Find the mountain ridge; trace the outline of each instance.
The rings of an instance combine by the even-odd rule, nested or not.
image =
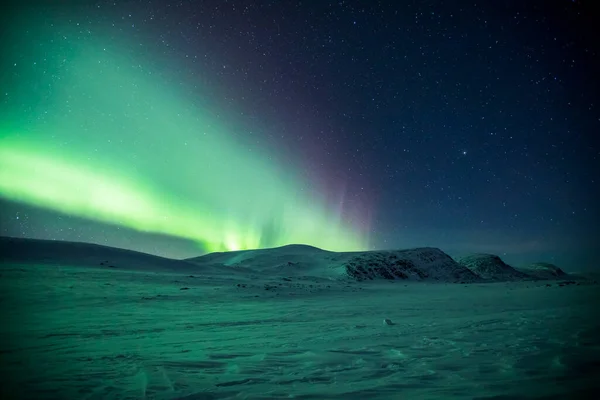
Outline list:
[[[354,281],[398,280],[465,283],[500,281],[516,281],[538,279],[558,279],[568,277],[558,267],[538,262],[539,267],[551,272],[534,274],[532,270],[515,269],[503,262],[498,256],[491,254],[475,254],[456,260],[437,247],[425,247],[397,250],[378,250],[343,252],[333,252],[302,244],[292,244],[273,248],[211,253],[196,257],[178,260],[125,249],[90,243],[7,237],[0,237],[0,263],[19,263],[59,265],[90,266],[119,269],[177,271],[224,274],[258,274],[268,277],[299,276],[314,276],[329,279],[346,279]]]

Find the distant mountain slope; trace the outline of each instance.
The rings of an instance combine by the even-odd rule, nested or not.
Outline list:
[[[431,280],[446,282],[475,282],[481,280],[478,276],[468,269],[458,264],[447,254],[436,248],[417,248],[408,250],[386,251],[377,251],[357,253],[345,262],[343,266],[347,275],[358,280],[387,279]]]
[[[504,263],[499,256],[491,254],[474,254],[458,259],[458,263],[467,268],[485,280],[496,281],[512,281],[532,279],[532,277],[527,274],[523,273]]]
[[[337,266],[340,262],[347,258],[346,253],[329,252],[315,247],[304,245],[289,245],[281,247],[262,249],[212,253],[184,260],[199,265],[220,265],[234,268],[242,271],[246,270],[267,275],[290,276],[304,275],[323,276],[329,276],[333,273],[330,266]]]
[[[91,266],[103,268],[112,268],[132,270],[138,270],[183,271],[189,271],[198,270],[198,266],[184,261],[170,259],[134,251],[87,243],[61,241],[0,237],[0,263],[61,265],[68,266]]]
[[[295,262],[304,262],[315,259],[321,259],[328,254],[342,254],[326,251],[312,246],[304,245],[287,245],[281,247],[262,249],[221,252],[210,253],[202,256],[186,259],[185,261],[201,264],[212,263],[217,263],[230,266],[248,266],[254,264],[257,268],[271,267],[280,263]]]
[[[544,264],[537,264],[532,267],[537,273],[523,273],[505,264],[498,256],[487,254],[476,254],[456,261],[438,248],[421,248],[398,250],[355,252],[332,252],[305,245],[290,245],[276,248],[213,253],[185,260],[175,260],[133,251],[85,243],[0,237],[0,264],[36,264],[74,266],[91,266],[99,268],[150,271],[167,271],[200,274],[223,274],[243,276],[283,277],[290,276],[307,276],[331,279],[348,279],[358,281],[383,280],[402,280],[444,282],[456,282],[504,281],[534,279],[551,275],[561,278],[563,273],[559,268]]]
[[[241,268],[249,268],[267,275],[309,275],[333,278],[349,278],[357,281],[384,279],[433,280],[451,282],[469,282],[478,281],[478,277],[466,268],[461,266],[441,250],[433,248],[421,248],[406,250],[354,252],[329,252],[314,247],[301,245],[290,245],[277,248],[218,253],[214,253],[186,260],[198,264],[218,264]]]
[[[520,271],[534,277],[538,279],[566,279],[571,276],[567,274],[561,269],[553,264],[542,262],[537,262],[539,263],[534,263],[524,268],[519,268],[519,272]]]

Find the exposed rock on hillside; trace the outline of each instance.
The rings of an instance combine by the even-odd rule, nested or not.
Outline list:
[[[569,275],[564,272],[560,268],[553,264],[543,262],[539,262],[530,265],[525,268],[520,269],[521,272],[525,273],[534,277],[538,279],[563,279],[568,277]]]
[[[480,277],[486,280],[497,281],[513,281],[531,279],[529,275],[519,271],[504,263],[499,256],[490,254],[474,254],[459,259],[458,263],[467,268]]]
[[[313,276],[330,279],[349,278],[360,281],[381,279],[392,280],[397,279],[421,281],[425,280],[447,282],[472,282],[480,280],[473,272],[458,264],[449,256],[437,248],[420,248],[405,250],[353,252],[331,252],[308,246],[293,245],[276,248],[212,254],[187,260],[196,264],[211,263],[239,268],[249,268],[264,275]]]
[[[472,282],[480,280],[473,272],[455,262],[452,258],[437,248],[417,248],[408,250],[390,251],[377,251],[357,253],[343,264],[343,268],[348,276],[357,280],[392,279],[426,280],[450,282]]]

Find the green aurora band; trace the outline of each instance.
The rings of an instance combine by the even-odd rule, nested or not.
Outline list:
[[[9,107],[0,114],[0,196],[6,199],[106,223],[193,240],[206,251],[219,251],[270,247],[294,243],[308,244],[330,250],[343,251],[368,249],[367,236],[354,226],[342,220],[342,211],[327,205],[327,201],[292,167],[285,168],[262,148],[247,146],[243,137],[235,134],[244,130],[209,114],[208,107],[185,95],[185,90],[163,83],[169,80],[143,68],[122,51],[117,52],[87,40],[77,44],[49,45],[44,52],[55,51],[44,66],[32,63],[27,76],[17,82],[11,82]]]

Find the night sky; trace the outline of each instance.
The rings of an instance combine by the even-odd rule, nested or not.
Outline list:
[[[599,47],[592,25],[598,20],[588,3],[579,1],[145,1],[80,2],[76,5],[14,7],[3,16],[0,74],[0,225],[1,235],[92,242],[179,258],[195,256],[206,252],[304,243],[331,250],[362,250],[435,246],[454,256],[474,252],[494,253],[516,266],[535,261],[553,262],[567,270],[591,269],[600,266],[599,182],[600,160]]]

